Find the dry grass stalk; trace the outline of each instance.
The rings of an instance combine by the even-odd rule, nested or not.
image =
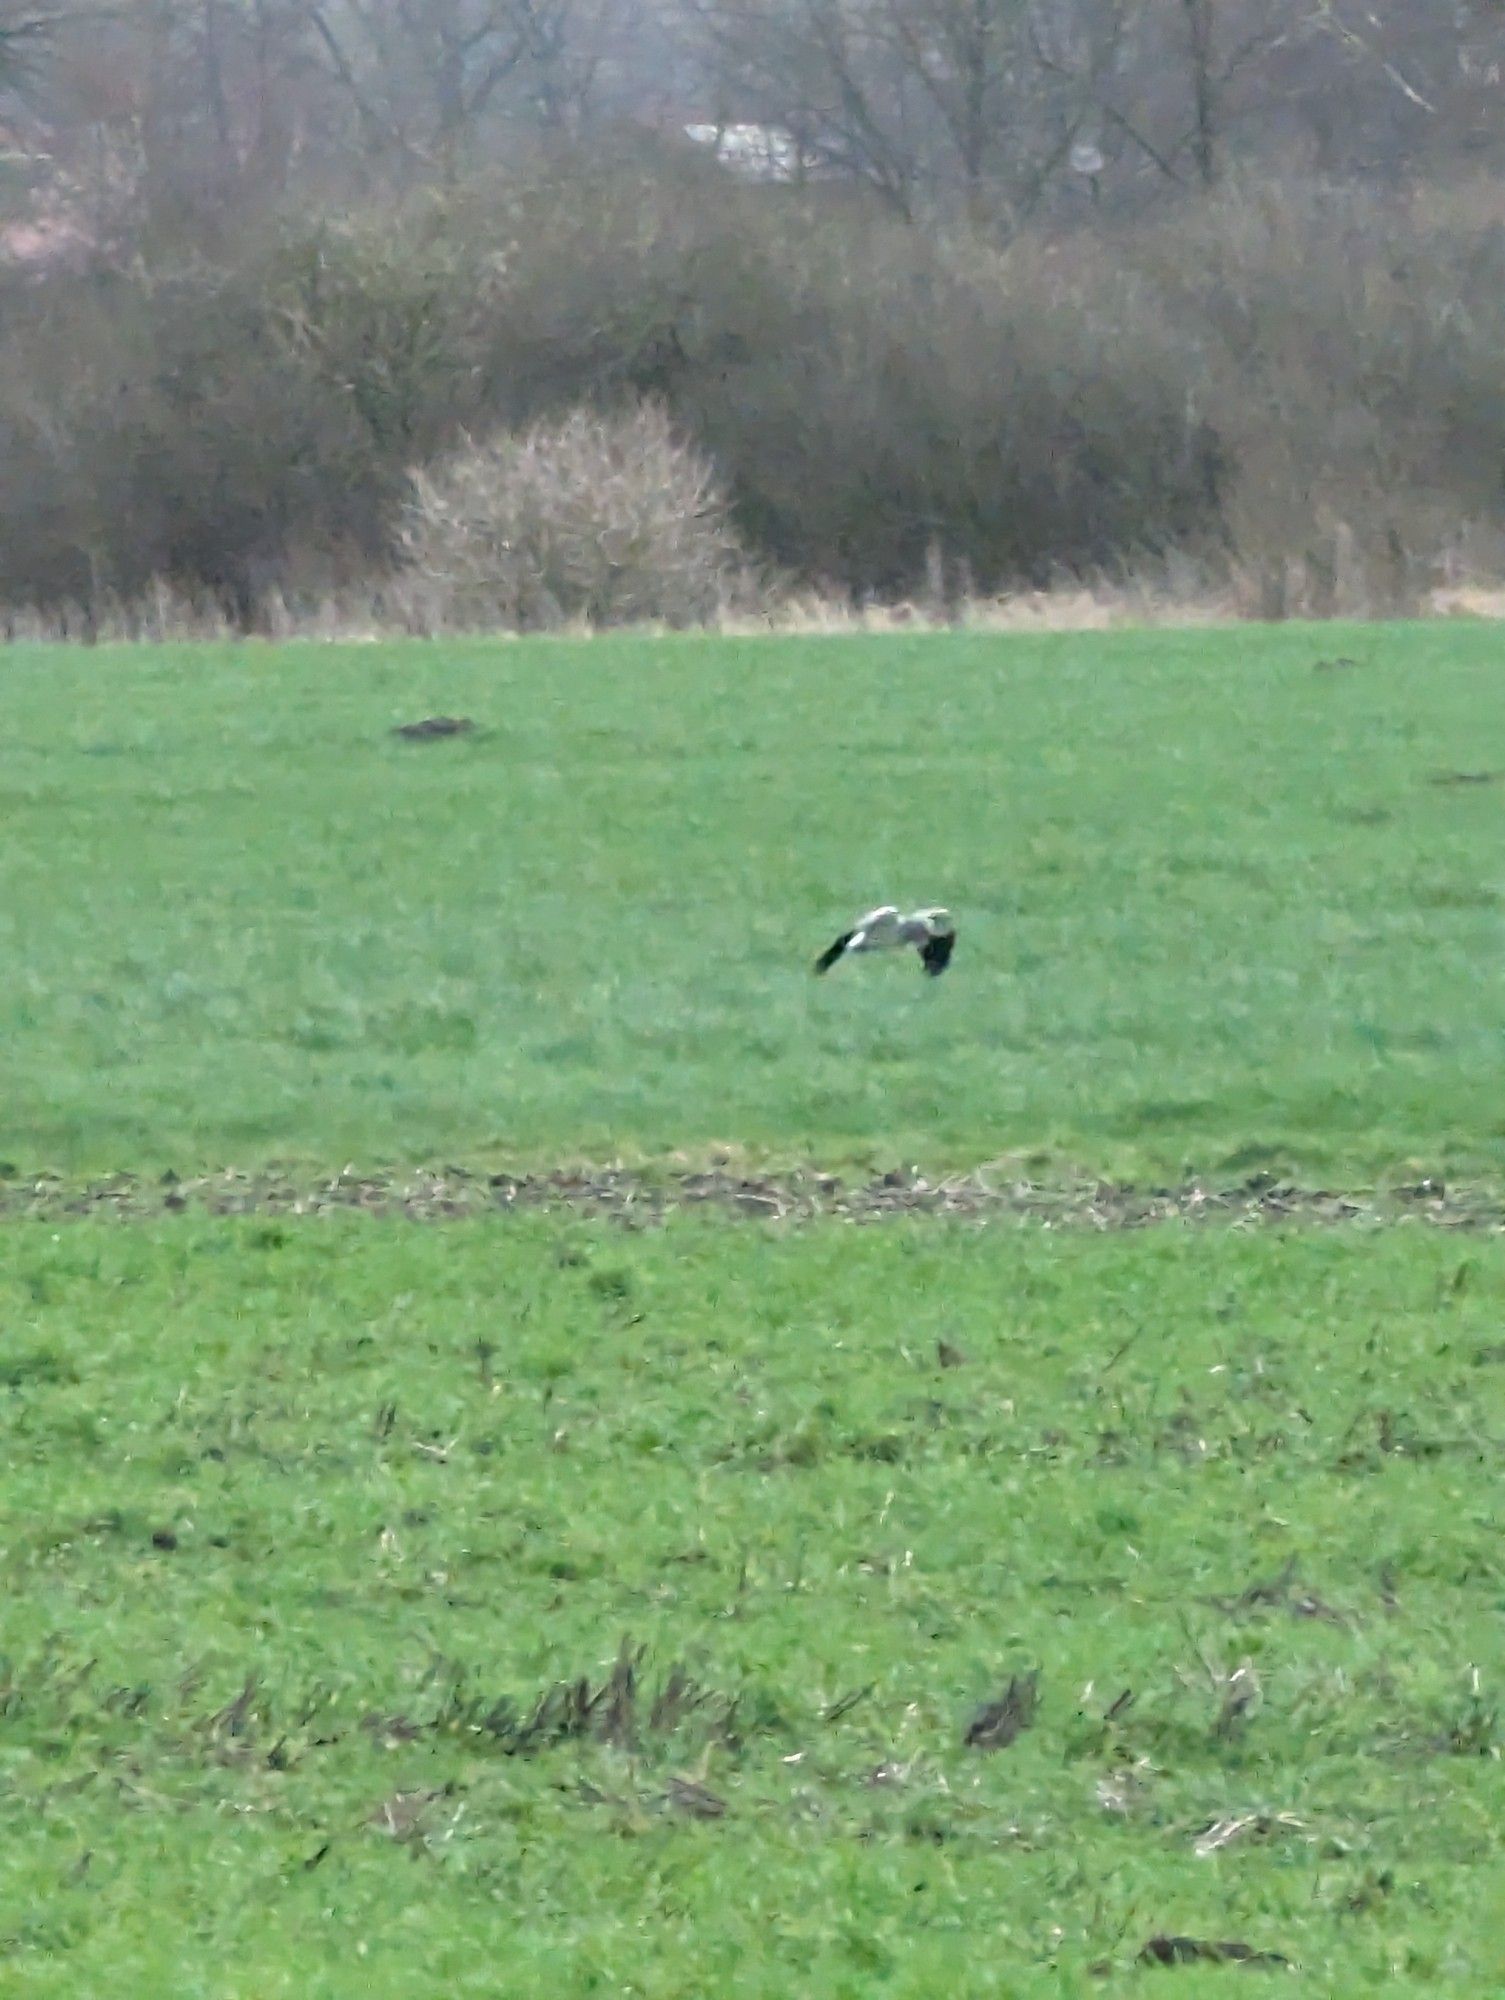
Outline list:
[[[416,574],[384,575],[327,594],[268,592],[257,602],[256,635],[275,642],[380,643],[460,629],[502,638],[538,628],[585,640],[608,628],[651,632],[703,628],[727,637],[843,635],[943,631],[1034,634],[1222,627],[1286,616],[1385,617],[1398,607],[1359,592],[1321,598],[1301,564],[1285,562],[1268,571],[1251,565],[1163,565],[1121,577],[1076,578],[1063,575],[1047,588],[938,604],[930,601],[858,604],[836,592],[823,593],[755,579],[744,567],[707,586],[702,616],[670,616],[661,610],[629,616],[625,593],[604,620],[579,611],[548,627],[520,626],[477,598],[447,597],[434,578]],[[112,598],[52,608],[0,607],[0,643],[206,643],[243,638],[222,608],[158,583],[141,599]],[[1505,619],[1505,585],[1491,569],[1469,577],[1452,570],[1400,606],[1408,616],[1495,621]],[[676,609],[688,612],[688,598],[680,595]]]

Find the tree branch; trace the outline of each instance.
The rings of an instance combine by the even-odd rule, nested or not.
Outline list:
[[[1391,84],[1414,106],[1431,115],[1436,115],[1437,106],[1412,85],[1395,65],[1338,16],[1333,0],[1322,0],[1311,20],[1320,31],[1326,31],[1341,43],[1376,65]]]

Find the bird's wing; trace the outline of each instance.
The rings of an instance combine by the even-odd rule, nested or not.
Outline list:
[[[815,961],[813,969],[817,975],[825,974],[843,954],[852,938],[858,934],[855,929],[840,935]]]
[[[899,916],[898,907],[889,905],[876,908],[859,917],[852,928],[851,936],[861,931],[866,931],[877,925]]]
[[[920,948],[920,954],[926,973],[933,977],[942,974],[949,963],[955,946],[955,932],[948,932],[930,936]]]

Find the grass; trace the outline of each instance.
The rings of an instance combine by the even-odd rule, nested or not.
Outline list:
[[[0,1473],[6,1666],[0,1679],[0,1964],[7,1996],[549,1994],[915,1996],[1158,1991],[1135,1953],[1159,1933],[1238,1941],[1293,1960],[1309,1993],[1500,1992],[1505,1881],[1497,1493],[1505,1382],[1505,1242],[1424,1232],[1064,1234],[912,1224],[770,1230],[679,1221],[647,1234],[535,1216],[437,1229],[366,1221],[10,1224],[0,1285],[7,1450]],[[1034,1671],[1039,1703],[1015,1742],[988,1751],[963,1742],[978,1706]],[[537,1704],[580,1676],[599,1692],[624,1641],[644,1648],[634,1702]],[[1186,1966],[1175,1992],[1220,1994],[1256,1971]]]
[[[792,1226],[672,1212],[662,1228],[549,1209],[430,1226],[336,1209],[317,1215],[209,1216],[155,1178],[229,1165],[281,1192],[350,1163],[541,1167],[605,1158],[931,1169],[997,1160],[1176,1182],[1286,1171],[1331,1185],[1460,1176],[1486,1193],[1504,1179],[1505,706],[1483,628],[1286,629],[996,639],[985,634],[584,644],[11,650],[0,656],[0,1176],[64,1175],[32,1218],[0,1218],[0,1988],[18,1996],[640,1995],[646,2000],[1183,1994],[1281,1976],[1278,1962],[1142,1962],[1152,1939],[1226,1940],[1291,1963],[1301,1991],[1441,1991],[1493,2000],[1505,1987],[1498,1471],[1505,1446],[1505,1234],[1378,1222],[1395,1200],[1343,1226],[1094,1229],[829,1213]],[[962,926],[955,970],[807,964],[838,924],[879,898],[946,901]],[[435,711],[473,716],[473,734],[412,745],[390,726]],[[141,1177],[110,1207],[75,1216],[78,1176]],[[1177,1204],[1050,1198],[1099,1221]],[[428,1206],[485,1195],[485,1178],[435,1177]]]
[[[777,1158],[967,1165],[1005,1155],[1141,1176],[1274,1170],[1352,1181],[1403,1170],[1498,1178],[1505,1159],[1502,1111],[1505,784],[1433,781],[1505,771],[1505,712],[1491,627],[1433,626],[1004,637],[974,634],[738,641],[701,638],[329,648],[9,649],[3,657],[0,884],[0,1159],[19,1171],[461,1159],[533,1162],[735,1148]],[[932,986],[906,964],[847,967],[817,985],[808,960],[853,912],[878,899],[946,901],[963,927],[954,973]],[[473,737],[417,747],[392,739],[390,725],[435,710],[474,716]]]

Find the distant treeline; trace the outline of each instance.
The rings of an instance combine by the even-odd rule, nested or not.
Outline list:
[[[1505,197],[1488,182],[1444,192],[1368,193],[1321,182],[1229,188],[1139,221],[1018,235],[1002,248],[961,220],[922,230],[868,203],[822,191],[740,186],[711,162],[636,150],[562,160],[334,220],[266,223],[217,253],[140,247],[128,259],[0,280],[0,603],[45,605],[138,593],[155,578],[213,594],[247,622],[261,593],[348,586],[394,562],[412,470],[474,438],[573,409],[654,399],[716,466],[745,545],[782,573],[859,595],[995,588],[1182,553],[1259,576],[1273,612],[1343,594],[1394,605],[1505,526]]]

